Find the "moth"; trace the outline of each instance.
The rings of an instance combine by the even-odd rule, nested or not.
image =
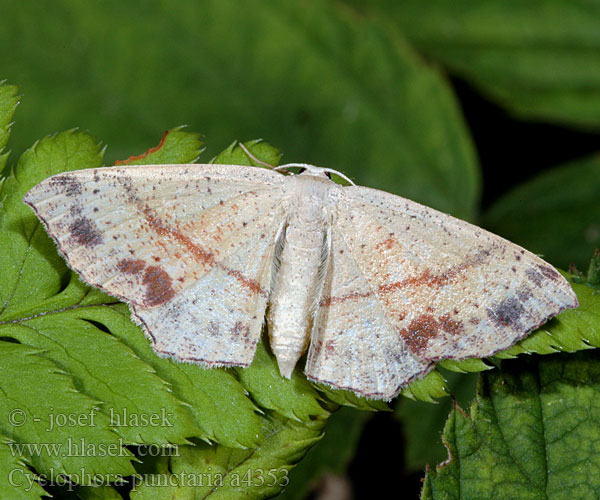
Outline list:
[[[333,170],[304,164],[290,164],[274,169],[233,165],[189,164],[108,167],[63,173],[46,179],[29,191],[23,200],[32,207],[68,263],[86,282],[126,302],[158,354],[207,366],[248,366],[252,361],[266,315],[270,345],[283,377],[289,377],[306,349],[305,374],[311,380],[372,398],[389,400],[414,379],[427,373],[438,360],[486,357],[507,348],[564,309],[578,307],[577,298],[567,281],[550,265],[523,248],[468,223],[393,194],[352,184],[345,187],[328,179]],[[301,167],[301,174],[287,175],[277,170]]]

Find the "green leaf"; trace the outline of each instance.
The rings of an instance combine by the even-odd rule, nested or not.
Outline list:
[[[272,410],[290,419],[309,421],[317,417],[325,418],[330,414],[318,402],[319,396],[311,384],[300,370],[294,370],[290,379],[286,379],[280,375],[276,359],[272,354],[268,353],[265,345],[261,342],[258,346],[251,366],[245,369],[235,369],[240,381],[260,407]]]
[[[435,402],[435,398],[439,398],[448,395],[448,390],[444,378],[439,371],[435,370],[430,371],[425,377],[413,381],[409,385],[402,389],[401,394],[410,399],[424,401],[432,403]]]
[[[486,228],[532,251],[543,255],[545,259],[559,266],[564,266],[572,262],[581,269],[585,269],[590,256],[595,248],[600,246],[600,221],[598,217],[600,210],[600,157],[597,155],[577,160],[543,173],[507,193],[491,206],[484,215],[483,223]]]
[[[588,283],[589,284],[597,288],[600,286],[600,250],[597,248],[594,253],[593,259],[591,259],[586,278]]]
[[[31,500],[38,499],[43,495],[48,495],[40,485],[36,481],[36,476],[30,469],[31,464],[15,450],[15,442],[4,435],[0,435],[0,496],[3,498],[9,498],[12,500]]]
[[[304,500],[311,489],[315,487],[325,475],[345,475],[346,468],[355,454],[363,428],[370,415],[365,412],[358,412],[351,408],[342,407],[330,417],[324,437],[309,450],[307,454],[298,465],[291,470],[289,476],[290,482],[288,487],[278,496],[278,500]]]
[[[204,437],[232,447],[255,447],[260,440],[262,420],[255,413],[258,409],[248,397],[246,392],[230,370],[220,369],[204,369],[196,364],[181,363],[157,356],[148,341],[137,327],[135,336],[131,334],[128,328],[131,324],[127,307],[123,304],[112,307],[120,316],[110,315],[106,312],[105,322],[113,321],[115,326],[110,331],[135,352],[138,356],[152,367],[160,377],[169,383],[178,399],[184,402],[195,419],[196,425],[202,430]]]
[[[103,312],[107,305],[99,305],[51,311],[37,317],[19,319],[17,323],[0,325],[0,335],[40,349],[62,369],[73,377],[77,389],[102,402],[98,405],[109,418],[112,428],[129,444],[152,443],[166,445],[173,443],[187,443],[186,437],[193,435],[204,436],[195,426],[193,420],[184,405],[173,396],[170,386],[157,376],[152,367],[138,358],[135,353],[113,335],[107,335],[103,329],[112,327],[111,318]],[[140,336],[140,330],[130,322],[121,326],[131,335]]]
[[[127,159],[116,162],[117,165],[139,165],[177,163],[194,163],[202,151],[202,142],[199,134],[184,132],[180,126],[164,133],[159,144],[138,155],[131,156]]]
[[[12,119],[16,108],[18,104],[17,87],[15,86],[7,85],[4,81],[0,81],[0,176],[6,164],[8,153],[2,153],[7,144],[10,134],[10,130],[12,123]],[[0,204],[3,202],[0,198]]]
[[[459,373],[469,373],[485,371],[493,368],[493,366],[486,364],[484,360],[480,359],[473,358],[459,361],[450,359],[441,361],[436,363],[437,368],[442,368]]]
[[[0,342],[0,356],[3,360],[0,369],[1,390],[0,395],[0,431],[14,442],[10,447],[15,456],[24,456],[42,477],[49,478],[62,474],[73,475],[75,484],[89,484],[96,473],[115,480],[120,475],[128,475],[134,472],[130,462],[131,454],[123,447],[123,443],[109,427],[110,419],[98,411],[97,402],[76,390],[70,377],[50,361],[42,357],[39,350],[8,342]],[[113,451],[100,454],[100,449]]]
[[[449,67],[451,71],[470,81],[482,91],[515,114],[526,118],[541,119],[585,127],[600,128],[600,4],[581,0],[529,1],[461,0],[450,2],[439,0],[424,2],[417,0],[398,2],[379,0],[377,5],[383,14],[393,19],[420,51],[428,57]]]
[[[513,499],[552,499],[595,498],[600,495],[600,467],[597,459],[600,454],[600,359],[597,351],[568,355],[526,358],[502,363],[502,371],[496,370],[482,374],[477,397],[468,416],[458,408],[452,411],[445,427],[443,437],[450,454],[448,461],[427,472],[421,499],[445,499],[446,500],[476,498]]]
[[[371,399],[359,396],[355,393],[347,390],[335,389],[324,384],[313,383],[313,386],[325,396],[326,396],[327,400],[339,405],[346,406],[362,410],[373,411],[390,411],[387,403],[381,400]]]
[[[220,445],[214,446],[203,444],[193,447],[181,447],[179,456],[166,459],[158,464],[157,475],[143,475],[131,496],[132,500],[171,499],[203,498],[220,499],[245,498],[252,499],[271,498],[289,483],[289,470],[306,452],[313,445],[320,439],[326,419],[317,419],[311,422],[298,422],[273,415],[263,419],[265,426],[262,433],[265,437],[259,448],[246,450],[234,449]],[[152,487],[160,480],[165,487]]]
[[[266,137],[286,152],[285,161],[307,162],[340,170],[361,184],[401,194],[464,218],[473,218],[479,194],[479,173],[473,146],[455,97],[444,77],[416,54],[387,20],[360,17],[340,3],[321,0],[290,2],[284,0],[240,2],[209,0],[201,4],[153,1],[142,11],[132,3],[109,0],[101,4],[60,0],[49,10],[29,1],[20,6],[6,1],[1,14],[9,20],[0,32],[0,43],[7,50],[2,69],[27,88],[27,100],[19,110],[28,129],[19,130],[18,139],[32,140],[50,131],[81,123],[105,139],[118,159],[126,157],[130,149],[140,150],[169,123],[185,123],[210,134],[211,156],[231,142],[231,137]],[[40,46],[54,48],[40,61]],[[31,20],[42,17],[46,21],[34,27]],[[111,26],[111,37],[106,37],[105,26]],[[52,110],[48,109],[48,95],[52,95]]]

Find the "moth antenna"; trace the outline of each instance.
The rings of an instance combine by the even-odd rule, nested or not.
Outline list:
[[[324,169],[327,174],[331,174],[332,173],[340,177],[348,182],[351,186],[355,186],[356,185],[350,178],[338,171],[332,169],[326,168]],[[329,178],[331,178],[330,175]]]
[[[291,173],[283,166],[274,166],[270,164],[259,159],[250,152],[249,150],[243,143],[239,142],[238,144],[240,148],[244,151],[247,156],[256,163],[276,171],[279,171],[285,173]]]
[[[239,146],[245,153],[250,159],[259,164],[271,169],[272,169],[276,168],[272,165],[259,159],[251,153],[247,147],[241,142],[238,143]]]

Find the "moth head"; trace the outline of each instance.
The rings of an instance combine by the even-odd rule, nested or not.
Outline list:
[[[351,186],[355,183],[342,173],[332,169],[319,167],[310,164],[296,163],[290,163],[275,168],[275,170],[280,169],[287,170],[290,168],[300,168],[299,175],[309,175],[314,177],[318,177],[322,178],[331,179],[331,174],[334,174],[347,181]]]

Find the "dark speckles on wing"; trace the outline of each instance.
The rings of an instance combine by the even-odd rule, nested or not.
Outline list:
[[[450,314],[446,314],[439,317],[438,319],[440,327],[443,330],[454,335],[460,335],[463,330],[462,322],[451,319]]]
[[[207,326],[207,330],[210,336],[215,338],[219,338],[220,336],[220,330],[219,323],[214,321],[209,321]]]
[[[525,274],[529,280],[537,286],[541,286],[543,278],[543,276],[533,268],[528,268],[525,272]]]
[[[234,326],[231,330],[231,337],[237,342],[240,338],[245,344],[252,341],[250,334],[250,329],[248,325],[246,325],[240,321],[237,321]]]
[[[74,176],[67,174],[52,177],[49,182],[52,187],[62,191],[65,195],[70,197],[82,194],[82,185]]]
[[[70,207],[69,212],[70,216],[74,218],[78,218],[83,216],[82,215],[83,210],[81,205],[77,203]]]
[[[104,241],[101,233],[92,221],[84,217],[79,217],[70,224],[68,229],[71,235],[80,246],[91,247],[102,244]]]
[[[521,287],[518,291],[517,294],[518,298],[521,303],[523,303],[527,302],[530,298],[532,298],[533,294],[531,289],[525,287]]]
[[[560,278],[560,274],[553,268],[547,265],[540,264],[539,263],[538,268],[545,278],[554,281],[558,280]]]
[[[487,315],[493,323],[500,327],[509,327],[517,330],[521,328],[520,323],[521,316],[525,313],[525,309],[522,304],[517,298],[511,297],[507,297],[494,307],[487,310]]]

